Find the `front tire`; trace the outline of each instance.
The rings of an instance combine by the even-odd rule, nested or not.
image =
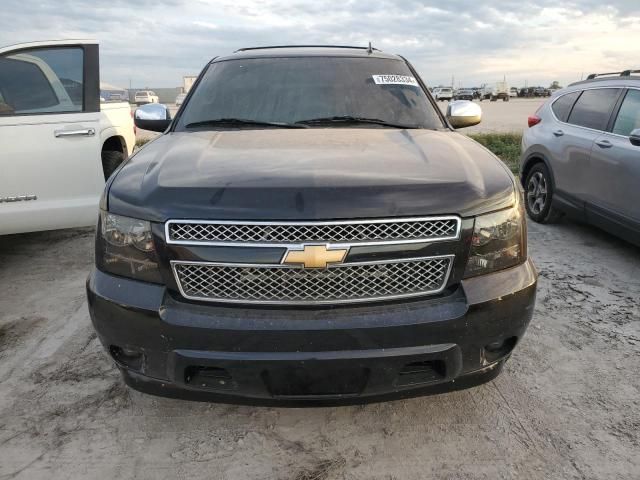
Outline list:
[[[562,213],[552,206],[553,193],[553,187],[550,174],[548,169],[544,163],[536,163],[528,173],[525,182],[525,207],[528,215],[533,221],[543,224],[556,222],[562,217]]]
[[[101,155],[102,159],[103,169],[105,180],[106,181],[111,175],[120,165],[125,159],[124,153],[120,151],[104,150]]]

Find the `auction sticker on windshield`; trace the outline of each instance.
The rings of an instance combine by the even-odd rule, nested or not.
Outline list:
[[[372,75],[374,80],[375,84],[382,85],[402,85],[419,86],[415,78],[411,76],[399,75]]]

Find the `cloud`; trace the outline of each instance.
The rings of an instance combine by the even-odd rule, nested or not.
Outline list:
[[[212,58],[246,46],[285,44],[349,44],[366,45],[369,40],[383,50],[406,56],[430,85],[449,83],[452,76],[463,85],[477,85],[507,77],[512,84],[547,84],[554,79],[565,83],[578,79],[582,73],[638,67],[636,46],[640,40],[640,2],[633,0],[610,1],[606,5],[599,0],[574,0],[561,3],[549,0],[504,0],[487,5],[476,0],[427,1],[407,0],[346,0],[339,3],[325,0],[304,1],[192,0],[139,0],[135,2],[117,0],[82,5],[70,0],[42,0],[36,3],[13,0],[4,0],[0,22],[0,45],[51,38],[97,38],[101,45],[101,74],[104,81],[125,86],[178,86],[183,75],[196,74]]]

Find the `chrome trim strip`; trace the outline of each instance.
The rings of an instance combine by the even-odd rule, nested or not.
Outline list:
[[[253,264],[208,262],[180,261],[174,260],[170,261],[175,280],[181,295],[186,299],[214,303],[249,304],[272,305],[322,305],[375,302],[439,294],[445,289],[448,283],[455,259],[455,255],[448,255],[406,258],[391,260],[384,260],[365,262],[353,262],[327,265],[329,269],[351,266],[371,265],[380,264],[414,262],[429,260],[449,259],[449,264],[442,285],[439,289],[412,293],[379,297],[371,297],[354,299],[338,300],[291,301],[285,300],[270,301],[254,300],[219,299],[191,296],[186,294],[183,289],[176,270],[177,265],[215,266],[228,267],[265,268],[275,268],[304,269],[300,267],[296,267],[280,264]]]
[[[95,128],[85,128],[87,129],[65,130],[63,129],[54,131],[54,136],[57,138],[72,136],[95,136]]]
[[[0,197],[0,203],[11,203],[25,201],[31,201],[36,200],[38,199],[37,195],[29,194],[28,195],[8,196],[4,197]]]
[[[461,229],[461,218],[454,215],[449,216],[419,217],[407,217],[383,219],[371,219],[336,221],[257,221],[199,220],[195,219],[189,220],[166,220],[164,230],[166,243],[176,245],[207,246],[265,247],[276,248],[301,249],[310,244],[324,244],[332,248],[348,248],[352,246],[370,246],[427,243],[459,240]],[[190,224],[188,223],[207,225],[246,225],[309,226],[364,224],[402,223],[415,222],[442,221],[443,220],[456,220],[456,230],[455,235],[445,237],[396,240],[340,242],[324,242],[320,239],[297,243],[255,242],[211,241],[183,240],[171,240],[169,233],[170,224]]]

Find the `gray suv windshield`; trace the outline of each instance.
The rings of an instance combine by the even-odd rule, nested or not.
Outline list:
[[[249,125],[248,121],[290,124],[318,119],[331,119],[335,117],[348,117],[351,123],[358,123],[357,119],[373,119],[377,122],[361,122],[366,125],[388,126],[395,125],[437,129],[444,126],[424,92],[417,83],[405,62],[392,59],[337,57],[293,57],[279,58],[242,59],[213,63],[208,68],[186,106],[176,130],[183,130],[191,124],[201,127],[216,125],[215,119],[239,119]],[[311,123],[308,126],[345,126],[345,121]],[[229,124],[217,123],[218,128]],[[233,124],[234,129],[241,124]]]

